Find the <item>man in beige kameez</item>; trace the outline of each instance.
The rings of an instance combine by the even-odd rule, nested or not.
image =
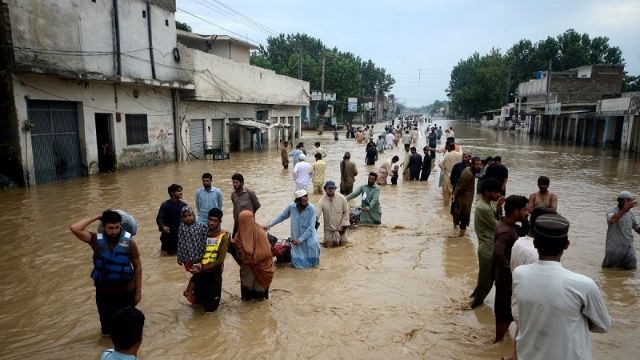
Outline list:
[[[443,201],[447,207],[450,203],[450,199],[452,194],[453,188],[450,179],[451,173],[454,166],[458,163],[462,161],[462,153],[454,151],[455,146],[452,142],[448,147],[447,151],[448,150],[438,164],[444,174],[444,177],[442,182],[443,196]]]
[[[336,184],[332,181],[327,181],[324,186],[325,194],[319,201],[316,206],[316,222],[322,215],[324,218],[324,246],[331,247],[342,245],[347,242],[347,238],[346,227],[349,226],[349,206],[346,198],[342,195],[336,192]]]
[[[353,190],[353,186],[355,182],[355,178],[358,174],[357,168],[354,162],[350,160],[351,156],[350,152],[345,152],[343,159],[340,165],[341,178],[340,185],[340,193],[344,195],[350,194]]]
[[[411,156],[410,147],[409,143],[404,145],[405,152],[405,156],[402,164],[403,174],[402,176],[403,180],[408,181],[410,180],[409,164],[409,160]]]

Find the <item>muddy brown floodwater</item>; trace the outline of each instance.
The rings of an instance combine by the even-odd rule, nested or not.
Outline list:
[[[189,278],[173,257],[161,257],[155,218],[159,204],[167,198],[166,187],[174,182],[184,186],[184,200],[192,205],[202,172],[209,171],[225,196],[223,227],[231,230],[231,173],[243,172],[247,186],[255,190],[263,205],[256,217],[264,225],[291,201],[294,187],[290,172],[281,168],[278,149],[261,152],[233,153],[230,161],[196,161],[170,164],[0,192],[0,275],[0,359],[93,359],[112,343],[101,337],[91,278],[91,249],[73,237],[67,226],[77,219],[113,206],[130,212],[139,221],[138,241],[143,263],[143,297],[139,307],[147,315],[140,357],[144,359],[339,359],[496,359],[511,352],[511,338],[493,345],[493,291],[478,310],[466,310],[465,303],[474,286],[477,272],[476,239],[472,230],[466,238],[453,237],[450,220],[437,185],[438,170],[434,170],[428,183],[402,183],[382,188],[383,226],[363,227],[350,231],[350,246],[322,250],[320,268],[304,271],[278,266],[269,301],[244,303],[240,300],[238,265],[228,256],[224,275],[222,303],[218,311],[210,315],[188,305],[181,294]],[[462,147],[482,156],[501,154],[509,170],[508,193],[527,195],[535,190],[538,175],[551,177],[551,190],[559,194],[559,212],[571,220],[571,245],[562,260],[566,267],[589,276],[602,288],[613,322],[610,333],[593,335],[594,358],[640,358],[640,304],[640,283],[637,271],[602,270],[601,266],[606,228],[605,209],[614,205],[617,192],[628,189],[640,197],[640,161],[630,156],[597,149],[544,143],[518,132],[498,132],[475,125],[441,120],[436,123],[444,127],[452,124]],[[308,149],[318,138],[328,153],[327,179],[339,180],[339,162],[345,150],[351,151],[359,170],[358,184],[366,182],[366,173],[377,168],[364,166],[364,146],[341,137],[335,142],[329,132],[322,137],[307,131],[303,139]],[[288,221],[272,229],[276,236],[288,237]],[[400,149],[386,150],[381,160],[401,153]],[[320,196],[312,194],[311,201],[316,202]]]

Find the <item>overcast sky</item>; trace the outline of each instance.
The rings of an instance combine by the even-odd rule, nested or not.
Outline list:
[[[304,33],[322,40],[326,46],[352,52],[364,59],[370,59],[393,75],[397,82],[391,92],[410,106],[428,105],[437,99],[444,100],[451,70],[459,61],[477,52],[485,55],[493,46],[505,51],[520,39],[529,39],[535,42],[550,36],[554,37],[572,27],[580,33],[588,33],[590,37],[605,36],[610,39],[609,45],[621,47],[626,63],[626,70],[633,75],[640,75],[640,0],[525,0],[515,1],[479,0],[475,1],[437,0],[340,0],[307,1],[302,0],[177,0],[176,20],[188,23],[195,32],[203,34],[224,34],[246,38],[256,43],[265,44],[270,32],[281,33]],[[238,20],[237,12],[268,28],[261,31]],[[195,18],[179,9],[193,13],[220,27]],[[230,14],[228,7],[236,11],[235,18],[224,14]]]

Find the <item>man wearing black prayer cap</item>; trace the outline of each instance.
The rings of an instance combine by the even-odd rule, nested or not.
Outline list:
[[[556,214],[538,216],[534,226],[534,244],[540,257],[536,263],[520,266],[513,271],[513,295],[519,307],[518,314],[513,315],[519,317],[519,333],[517,337],[517,354],[520,359],[592,359],[590,332],[605,333],[610,329],[611,321],[607,309],[598,286],[588,277],[565,269],[560,262],[563,252],[569,245],[568,233],[569,225],[568,219]]]

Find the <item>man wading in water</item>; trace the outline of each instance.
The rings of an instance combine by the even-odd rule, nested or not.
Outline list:
[[[92,216],[78,221],[70,226],[71,232],[80,240],[88,244],[93,250],[94,267],[91,276],[94,282],[96,293],[96,303],[100,317],[101,329],[103,336],[111,335],[113,315],[122,308],[138,304],[141,298],[142,266],[140,260],[140,256],[136,242],[131,234],[121,229],[122,216],[113,210],[107,210],[100,215]],[[103,232],[97,234],[84,229],[90,224],[98,220],[102,221]]]
[[[552,192],[548,191],[550,183],[550,179],[545,176],[540,176],[537,182],[539,190],[540,191],[530,194],[529,199],[529,210],[530,212],[537,207],[541,207],[550,209],[557,212],[557,203],[558,199],[556,194]]]
[[[512,276],[510,266],[511,250],[518,237],[517,227],[516,222],[526,222],[528,215],[528,200],[525,196],[511,195],[504,201],[505,217],[496,227],[494,238],[494,252],[495,284],[496,288],[494,309],[496,328],[496,332],[495,343],[501,341],[508,329],[509,325],[513,320],[511,309],[512,283]]]
[[[377,174],[373,172],[370,172],[368,178],[368,183],[360,186],[352,193],[347,196],[346,199],[350,200],[359,196],[362,195],[361,208],[362,212],[360,216],[360,224],[381,224],[381,209],[378,197],[379,199],[380,188],[376,184]]]

